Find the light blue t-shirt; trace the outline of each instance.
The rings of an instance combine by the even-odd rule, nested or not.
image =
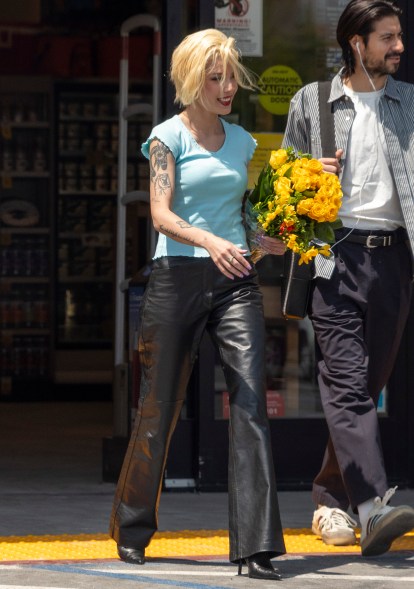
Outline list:
[[[142,152],[148,159],[151,141],[156,138],[169,148],[175,159],[175,188],[172,209],[177,215],[195,227],[208,231],[233,243],[238,247],[248,249],[245,232],[242,221],[241,204],[247,185],[247,167],[256,147],[256,142],[250,134],[241,127],[221,119],[225,134],[225,139],[221,148],[215,152],[210,152],[201,147],[184,124],[179,116],[175,115],[154,128],[146,142],[142,143]],[[154,258],[165,256],[209,257],[209,253],[206,249],[180,243],[160,233]]]

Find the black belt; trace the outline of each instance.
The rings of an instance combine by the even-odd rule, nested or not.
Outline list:
[[[402,228],[398,228],[396,231],[388,232],[380,231],[376,233],[370,231],[356,230],[353,231],[347,235],[347,229],[344,228],[336,232],[337,239],[360,244],[368,248],[385,247],[394,245],[406,241],[408,238],[406,230]]]

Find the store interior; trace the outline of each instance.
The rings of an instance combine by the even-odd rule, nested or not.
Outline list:
[[[0,169],[1,186],[0,207],[0,402],[112,401],[115,290],[117,192],[120,172],[118,168],[121,25],[136,14],[159,16],[161,3],[149,1],[81,0],[24,0],[16,3],[2,3],[0,10]],[[152,101],[153,30],[143,25],[130,34],[128,55],[129,99],[138,104]],[[125,279],[130,278],[149,261],[149,221],[146,203],[139,203],[129,207],[126,222]],[[127,190],[147,190],[147,164],[138,154],[139,141],[152,126],[151,115],[140,115],[128,127],[126,179]]]

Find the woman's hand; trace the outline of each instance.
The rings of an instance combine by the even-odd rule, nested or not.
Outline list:
[[[235,276],[242,278],[249,275],[252,267],[245,255],[249,251],[244,249],[239,248],[232,243],[226,240],[211,234],[207,237],[206,242],[203,246],[209,253],[213,261],[222,274],[233,280]]]
[[[338,149],[335,154],[335,158],[321,158],[318,160],[322,163],[324,171],[330,173],[337,175],[341,172],[340,160],[343,154],[343,149]]]
[[[282,255],[286,252],[286,247],[284,243],[279,239],[274,237],[270,237],[266,235],[262,235],[260,238],[260,248],[268,254],[277,255]]]

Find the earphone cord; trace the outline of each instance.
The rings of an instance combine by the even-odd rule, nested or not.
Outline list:
[[[377,90],[374,84],[372,79],[368,73],[364,64],[362,60],[361,54],[359,48],[359,42],[357,42],[356,47],[359,57],[361,66],[371,85],[374,91],[376,92]]]
[[[359,42],[357,42],[356,47],[359,57],[361,66],[371,85],[374,91],[377,92],[377,90],[374,85],[373,81],[368,73],[362,60],[362,57],[359,48]],[[345,235],[341,239],[337,241],[331,246],[331,250],[348,237],[357,227],[359,223],[360,219],[358,216],[355,223]],[[379,110],[378,115],[379,113],[380,123],[383,119],[383,107],[380,101],[379,104]],[[360,205],[362,208],[361,190],[359,196]]]
[[[343,241],[347,239],[347,238],[356,228],[358,224],[360,219],[358,217],[353,227],[351,227],[347,233],[340,239],[337,241],[332,245],[331,244],[330,250],[333,250],[334,248],[335,247]]]

